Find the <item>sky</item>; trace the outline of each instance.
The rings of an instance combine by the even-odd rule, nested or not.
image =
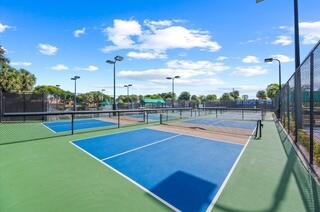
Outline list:
[[[105,1],[93,0],[89,1],[77,0],[60,1],[56,0],[0,0],[0,44],[5,48],[12,65],[18,68],[25,68],[37,76],[37,85],[59,85],[64,89],[73,91],[73,83],[69,78],[79,74],[78,92],[99,91],[105,89],[106,94],[112,95],[113,77],[113,66],[104,62],[118,55],[123,56],[124,60],[116,64],[117,95],[126,94],[125,84],[133,84],[129,93],[140,94],[171,92],[171,83],[166,77],[178,75],[182,78],[175,80],[175,92],[188,91],[192,94],[200,95],[215,94],[220,95],[233,89],[239,90],[241,95],[248,95],[254,99],[257,90],[266,88],[268,84],[278,82],[278,67],[276,63],[264,64],[264,57],[275,57],[281,60],[283,68],[282,78],[285,83],[294,71],[293,10],[293,0],[267,0],[257,5],[254,0],[151,0],[139,0]],[[301,61],[305,58],[314,45],[320,40],[319,0],[299,1],[299,18],[301,50]]]

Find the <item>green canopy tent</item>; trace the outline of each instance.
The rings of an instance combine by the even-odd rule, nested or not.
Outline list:
[[[144,107],[161,107],[165,106],[166,103],[162,98],[154,99],[149,98],[145,98],[141,100],[141,105]]]

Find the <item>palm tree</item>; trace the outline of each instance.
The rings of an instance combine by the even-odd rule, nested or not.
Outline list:
[[[19,91],[20,89],[20,85],[18,73],[15,69],[10,68],[7,64],[3,65],[2,71],[0,73],[0,89],[5,92]]]
[[[6,53],[4,48],[0,45],[0,64],[2,67],[10,62],[8,58],[5,57],[5,55]]]
[[[33,88],[36,82],[36,78],[34,74],[32,74],[26,70],[24,69],[20,69],[19,77],[20,81],[20,91],[24,92],[27,91],[31,91]]]

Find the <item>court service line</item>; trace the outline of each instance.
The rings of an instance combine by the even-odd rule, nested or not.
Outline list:
[[[179,212],[180,210],[175,207],[160,197],[155,194],[151,191],[141,185],[140,184],[124,174],[114,168],[106,163],[99,159],[95,156],[87,151],[76,145],[73,141],[69,141],[69,143],[78,149],[85,153],[91,157],[96,160],[103,165],[113,171],[127,180],[132,183],[136,186],[156,199],[174,211],[175,211]]]
[[[230,178],[241,158],[247,147],[247,146],[252,138],[254,133],[256,129],[257,128],[255,128],[252,133],[250,137],[248,138],[247,142],[234,163],[227,176],[222,184],[219,189],[214,198],[211,202],[209,206],[206,211],[207,212],[211,212],[214,206],[218,200],[222,193]]]
[[[101,159],[101,161],[103,161],[117,157],[128,153],[136,151],[140,149],[141,149],[157,144],[164,142],[177,137],[181,136],[183,134],[178,134],[158,141],[145,145],[129,150],[115,155],[107,157],[108,158]]]

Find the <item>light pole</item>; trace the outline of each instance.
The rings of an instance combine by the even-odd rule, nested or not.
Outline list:
[[[130,103],[131,103],[131,100],[129,96],[129,90],[131,86],[132,88],[132,84],[127,84],[129,85],[124,85],[125,88],[127,88],[127,98]],[[128,103],[128,105],[129,105],[129,104]],[[132,107],[132,104],[131,105]]]
[[[295,49],[295,68],[297,69],[300,65],[300,50],[299,33],[299,13],[298,4],[298,0],[294,0],[294,31]],[[264,1],[265,0],[256,0],[256,3],[260,3]]]
[[[174,80],[180,78],[180,76],[176,76],[172,77],[166,77],[166,79],[171,80],[172,80],[172,106],[174,109]]]
[[[115,75],[116,71],[116,64],[118,60],[119,62],[123,60],[124,58],[121,56],[117,56],[113,59],[115,60],[107,60],[106,63],[113,64],[113,90],[114,94],[113,101],[113,110],[116,110],[116,87],[115,89],[116,85]]]
[[[73,110],[76,111],[76,103],[77,105],[76,100],[76,94],[77,84],[76,83],[79,78],[80,80],[80,76],[75,76],[70,79],[73,80],[74,80],[74,105]]]
[[[279,86],[278,84],[279,88],[279,93],[278,108],[279,106],[278,111],[278,118],[280,118],[281,112],[281,89],[282,85],[281,78],[281,61],[279,59],[275,58],[267,58],[263,61],[266,63],[270,63],[274,61],[277,61],[279,66]]]
[[[129,88],[132,87],[132,84],[127,84],[129,85],[124,85],[125,88],[127,88],[127,97],[129,100]]]

